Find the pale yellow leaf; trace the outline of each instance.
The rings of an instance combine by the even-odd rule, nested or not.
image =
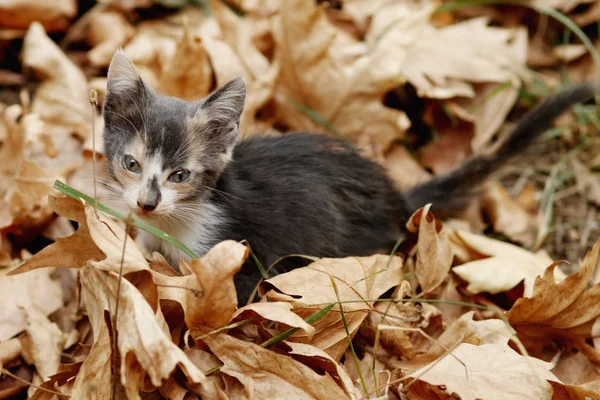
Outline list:
[[[443,385],[443,392],[449,395],[455,394],[462,400],[474,400],[478,399],[501,400],[509,399],[522,400],[537,400],[550,397],[552,392],[548,381],[559,381],[549,370],[554,366],[552,364],[532,357],[522,356],[505,344],[486,344],[479,346],[463,343],[454,349],[451,355],[447,355],[440,360],[417,371],[413,372],[410,376],[422,382],[437,386]]]
[[[56,373],[61,362],[61,357],[66,337],[56,324],[49,321],[47,317],[38,309],[34,307],[29,307],[24,309],[27,315],[29,325],[26,329],[29,339],[29,346],[28,350],[36,367],[37,372],[43,381],[47,380],[49,376]]]
[[[30,271],[30,273],[12,276],[6,276],[6,270],[0,270],[0,304],[2,304],[2,311],[0,314],[0,341],[7,340],[24,330],[28,325],[24,309],[35,308],[44,315],[48,315],[58,310],[63,305],[62,296],[62,291],[59,283],[50,278],[51,269]]]

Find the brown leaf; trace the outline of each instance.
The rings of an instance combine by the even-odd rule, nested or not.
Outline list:
[[[402,3],[393,3],[389,6],[380,8],[375,15],[365,39],[368,46],[387,49],[382,55],[381,63],[396,65],[401,75],[415,87],[419,96],[438,98],[446,98],[458,96],[473,97],[474,91],[469,82],[496,82],[501,83],[518,80],[514,69],[525,68],[522,45],[517,46],[515,37],[527,35],[523,28],[513,30],[489,27],[486,18],[474,18],[442,28],[435,27],[431,22],[431,18],[436,9],[436,5],[432,3],[417,9],[414,5]],[[461,51],[456,51],[456,47],[459,42]]]
[[[313,346],[301,343],[297,343],[289,341],[285,341],[281,347],[285,348],[286,353],[319,373],[323,371],[330,375],[336,382],[346,393],[351,398],[356,398],[356,394],[350,377],[340,363],[336,361],[323,351]]]
[[[423,292],[426,293],[433,291],[441,284],[448,274],[453,260],[453,253],[451,244],[449,240],[447,231],[443,229],[438,233],[436,226],[436,220],[431,212],[429,212],[430,205],[414,213],[409,222],[418,217],[418,213],[421,212],[418,228],[418,236],[415,274]]]
[[[600,249],[600,240],[586,255],[580,266],[580,271],[557,283],[553,275],[556,263],[552,264],[545,270],[544,274],[536,279],[531,297],[519,299],[507,313],[507,318],[513,327],[518,328],[523,324],[533,328],[532,324],[539,324],[538,329],[546,325],[563,329],[573,327],[588,322],[593,322],[600,313],[600,300],[598,296],[600,292],[600,285],[596,285],[587,291],[586,288],[595,267]]]
[[[286,301],[294,305],[296,313],[304,318],[324,308],[329,304],[341,301],[350,335],[354,335],[362,322],[367,316],[375,300],[388,290],[402,282],[402,258],[383,255],[375,255],[368,257],[351,257],[339,259],[323,258],[309,265],[275,277],[261,283],[259,290],[269,301]],[[326,316],[313,324],[316,330],[312,338],[299,333],[293,337],[293,341],[306,342],[326,352],[337,361],[344,353],[348,345],[348,340],[340,314],[339,307],[335,306]],[[331,281],[332,276],[339,294],[339,301]]]
[[[63,306],[62,293],[59,283],[50,278],[51,270],[47,269],[43,270],[33,271],[25,275],[7,276],[6,270],[0,270],[0,304],[2,304],[2,312],[0,320],[0,342],[9,339],[23,330],[28,326],[25,309],[35,308],[44,315],[49,315]]]
[[[254,318],[258,317],[283,324],[287,327],[294,327],[302,329],[308,336],[312,335],[316,329],[292,311],[292,304],[284,302],[269,302],[267,303],[255,303],[247,305],[237,310],[232,317],[231,322],[233,322],[249,318]]]
[[[549,397],[553,391],[548,381],[559,381],[550,371],[553,365],[535,358],[520,355],[505,344],[486,344],[479,346],[463,343],[453,350],[451,355],[447,355],[440,360],[411,374],[411,377],[428,384],[438,386],[443,385],[443,390],[445,394],[459,396],[461,400],[490,399],[524,399],[531,400]],[[415,391],[415,386],[411,386],[410,392]]]
[[[596,320],[600,315],[600,284],[596,284],[588,290],[586,288],[595,267],[600,249],[600,241],[598,241],[580,264],[580,271],[557,283],[552,275],[557,263],[548,267],[542,276],[537,277],[531,298],[519,298],[507,314],[508,320],[523,339],[531,339],[529,344],[536,347],[542,346],[545,342],[554,338],[562,338],[568,340],[581,351],[593,362],[599,362],[597,354],[584,341],[592,336],[592,329]]]
[[[402,137],[411,124],[404,113],[384,106],[382,100],[385,93],[402,83],[396,67],[387,61],[385,55],[390,50],[378,46],[369,51],[344,32],[337,29],[329,22],[323,9],[312,2],[294,0],[283,4],[280,20],[274,33],[277,46],[276,58],[281,66],[279,86],[275,98],[280,119],[293,130],[316,130],[331,133],[331,128],[326,129],[309,118],[303,108],[313,110],[345,137],[357,143],[373,136],[386,150],[394,139]]]
[[[256,132],[270,130],[272,121],[263,121],[258,119],[257,113],[273,96],[277,77],[279,73],[279,65],[277,61],[271,63],[256,46],[254,42],[254,35],[257,29],[256,22],[248,16],[241,18],[236,15],[225,4],[220,1],[211,0],[210,4],[215,18],[221,29],[222,40],[230,46],[239,57],[240,66],[243,70],[247,86],[247,92],[246,99],[240,122],[240,132],[244,137]],[[213,66],[217,73],[217,83],[219,87],[232,78],[226,77],[221,78],[221,70],[230,70],[217,67],[216,63],[218,58],[216,52],[211,49],[209,44],[209,49]],[[261,6],[261,12],[265,10]]]
[[[536,229],[539,222],[537,212],[530,212],[516,201],[512,199],[508,193],[499,182],[494,182],[488,186],[483,199],[483,205],[486,213],[495,231],[503,233],[510,239],[521,244],[530,244],[535,240],[536,234]]]
[[[282,398],[307,399],[348,399],[348,396],[329,374],[320,375],[301,363],[283,355],[278,354],[252,343],[242,341],[224,334],[215,334],[201,339],[209,346],[211,350],[224,364],[220,371],[225,374],[235,377],[250,391],[250,397],[259,399]]]
[[[57,45],[46,34],[43,27],[39,23],[35,22],[30,26],[24,39],[23,48],[23,66],[36,72],[43,80],[37,90],[32,105],[32,111],[40,116],[46,127],[47,133],[60,136],[68,136],[74,133],[84,140],[90,133],[90,108],[88,100],[87,81],[82,71],[72,63]]]
[[[98,335],[105,323],[104,313],[114,308],[118,285],[120,280],[120,295],[118,319],[116,321],[120,359],[120,380],[127,393],[128,398],[139,398],[139,392],[142,388],[146,373],[155,387],[160,387],[163,381],[171,376],[178,365],[191,382],[200,383],[207,381],[204,375],[171,340],[164,328],[164,320],[160,312],[155,313],[138,290],[126,279],[120,279],[117,274],[87,266],[80,270],[80,277],[82,288],[82,298],[95,333]]]
[[[69,27],[70,21],[68,21],[77,15],[77,4],[76,0],[59,0],[49,3],[32,0],[9,0],[0,3],[0,26],[7,29],[25,29],[29,27],[31,23],[37,22],[42,24],[46,30],[55,32],[58,31],[64,31]]]
[[[112,347],[108,327],[104,324],[98,326],[99,331],[94,330],[95,340],[90,351],[82,365],[75,379],[71,397],[75,398],[84,398],[92,393],[98,399],[110,399],[112,383],[111,360]]]
[[[118,48],[126,43],[134,35],[134,29],[121,12],[109,11],[91,13],[88,25],[89,32],[88,37],[88,42],[93,47],[87,54],[88,59],[92,65],[100,67],[107,67],[115,52]]]
[[[27,349],[31,356],[36,367],[37,372],[43,381],[47,380],[50,375],[54,375],[58,370],[66,337],[56,324],[50,322],[44,313],[33,307],[29,307],[24,309],[27,315],[29,325],[26,329],[29,338],[28,343],[30,347]]]
[[[22,347],[21,342],[18,338],[11,338],[13,339],[3,340],[0,343],[0,367],[2,367],[9,362],[16,358],[20,355],[22,351]]]
[[[189,264],[202,290],[199,299],[190,298],[184,307],[186,312],[186,324],[192,331],[194,327],[203,326],[214,328],[219,328],[228,324],[237,307],[237,295],[233,279],[234,275],[239,271],[249,254],[249,249],[245,246],[232,240],[227,240],[218,244],[208,251],[202,258],[194,260]]]
[[[200,36],[194,35],[190,32],[189,27],[185,25],[182,37],[177,41],[175,51],[169,62],[163,67],[163,71],[160,77],[160,91],[165,94],[182,98],[186,100],[196,100],[204,97],[208,95],[213,84],[213,70],[204,44]]]

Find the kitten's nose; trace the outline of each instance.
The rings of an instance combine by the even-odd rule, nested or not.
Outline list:
[[[137,201],[137,203],[138,207],[139,207],[145,211],[153,211],[157,206],[157,204],[153,203],[143,203],[139,201]]]

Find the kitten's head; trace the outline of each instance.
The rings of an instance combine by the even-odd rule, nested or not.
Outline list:
[[[107,185],[120,194],[130,209],[147,218],[176,217],[204,199],[230,159],[237,136],[240,117],[244,104],[246,87],[243,78],[234,79],[203,100],[192,102],[158,94],[146,86],[132,63],[123,51],[118,51],[112,59],[108,73],[107,95],[104,107],[104,147],[111,177],[115,181]]]

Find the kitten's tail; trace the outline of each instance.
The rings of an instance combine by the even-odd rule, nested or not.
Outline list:
[[[407,193],[408,204],[414,210],[432,202],[432,210],[437,216],[446,217],[454,216],[466,208],[470,200],[476,193],[477,187],[490,175],[523,150],[539,135],[547,130],[556,118],[575,104],[586,101],[593,97],[598,89],[593,83],[582,83],[567,88],[539,104],[526,114],[494,154],[490,155],[472,157],[456,169],[445,175],[439,176],[414,188]]]

